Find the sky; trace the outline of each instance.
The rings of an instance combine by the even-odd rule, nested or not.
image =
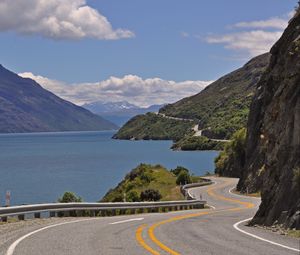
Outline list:
[[[241,66],[253,57],[268,51],[281,35],[291,17],[293,9],[297,4],[297,0],[253,0],[249,1],[231,0],[153,0],[149,1],[135,0],[0,0],[0,63],[9,69],[25,77],[33,78],[44,87],[62,97],[79,105],[96,101],[126,101],[142,106],[173,102],[183,97],[192,95],[200,91],[211,82]]]

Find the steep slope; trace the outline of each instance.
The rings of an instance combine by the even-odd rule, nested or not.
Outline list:
[[[107,130],[116,129],[117,126],[99,116],[95,115],[83,108],[75,105],[56,96],[43,88],[33,80],[27,78],[23,78],[12,72],[0,65],[0,133],[29,132],[60,131],[76,131]]]
[[[114,135],[113,138],[118,139],[127,139],[142,140],[140,139],[149,140],[172,140],[177,141],[186,134],[191,133],[192,131],[192,127],[195,123],[188,121],[183,121],[169,118],[165,118],[157,114],[153,113],[148,113],[144,115],[138,115],[129,120],[125,125],[118,130],[117,134]]]
[[[241,128],[246,126],[249,111],[249,107],[255,90],[256,85],[269,62],[270,55],[267,53],[252,59],[241,68],[223,77],[211,84],[198,94],[191,97],[185,98],[173,104],[167,105],[160,109],[160,116],[145,115],[137,116],[124,125],[115,136],[115,138],[124,139],[131,137],[138,137],[141,139],[152,137],[159,137],[157,130],[164,130],[164,137],[169,137],[169,139],[178,140],[178,137],[175,138],[172,134],[168,133],[168,127],[171,125],[177,125],[177,129],[185,129],[186,127],[186,132],[182,133],[181,139],[186,135],[191,134],[191,130],[196,123],[199,123],[199,127],[202,131],[202,135],[210,138],[223,139],[229,139],[233,133]],[[171,123],[171,119],[168,116],[184,119],[193,119],[195,122],[186,122],[178,120],[174,123]],[[162,116],[166,116],[165,121],[161,121]],[[141,123],[148,123],[142,127]],[[191,147],[189,143],[184,145]],[[203,147],[200,143],[197,147]],[[181,143],[186,143],[186,140]],[[176,129],[174,126],[172,130]]]
[[[168,105],[162,108],[159,112],[169,116],[199,120],[199,128],[204,129],[203,134],[211,138],[220,138],[218,139],[229,138],[236,131],[246,125],[249,111],[249,108],[254,91],[256,85],[269,62],[269,54],[267,53],[252,59],[241,68],[221,78],[210,85],[198,94],[191,97],[185,98],[173,104]]]
[[[277,221],[284,224],[288,227],[296,227],[300,230],[300,111],[300,12],[298,11],[296,15],[290,22],[288,27],[279,41],[275,44],[271,50],[272,57],[268,68],[258,84],[258,88],[251,106],[248,125],[248,132],[246,142],[246,154],[245,167],[241,178],[238,184],[238,190],[244,191],[247,189],[251,192],[255,192],[261,189],[262,199],[262,203],[258,211],[253,220],[254,223],[270,225]]]

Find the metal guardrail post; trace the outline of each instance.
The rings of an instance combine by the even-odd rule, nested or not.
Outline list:
[[[25,215],[24,214],[20,214],[19,216],[18,214],[18,220],[23,221],[21,220],[25,220]]]
[[[56,212],[52,211],[50,211],[49,216],[52,217],[56,217]]]
[[[34,218],[41,218],[41,214],[38,212],[36,213],[34,213]]]

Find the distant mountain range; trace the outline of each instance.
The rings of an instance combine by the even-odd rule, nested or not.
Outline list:
[[[33,80],[28,78],[23,78],[12,72],[0,65],[0,133],[44,132],[49,131],[85,131],[108,130],[119,128],[114,124],[97,115],[96,115],[85,109],[60,98],[52,93],[44,89],[37,83]]]
[[[81,106],[89,110],[94,113],[104,117],[108,120],[120,126],[124,125],[126,122],[134,116],[147,113],[148,112],[158,112],[158,111],[163,105],[153,105],[145,108],[137,106],[126,101],[114,102],[108,102],[96,101],[98,102],[94,102],[87,104],[83,104],[85,105]]]

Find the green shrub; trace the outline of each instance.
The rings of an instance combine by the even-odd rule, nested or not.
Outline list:
[[[64,193],[62,197],[58,199],[58,202],[61,203],[67,203],[78,202],[82,202],[82,198],[77,196],[75,193],[68,191]]]
[[[212,140],[204,136],[187,136],[177,142],[172,146],[172,149],[180,149],[184,151],[201,150],[219,150],[223,149],[225,142],[221,142]]]
[[[138,202],[140,201],[140,197],[136,191],[131,191],[127,194],[126,201],[129,202]]]
[[[246,136],[247,132],[246,128],[242,128],[233,134],[231,142],[227,143],[224,148],[224,149],[215,160],[215,173],[217,174],[231,176],[239,177],[240,176],[235,176],[235,172],[240,172],[240,169],[234,169],[234,165],[239,165],[241,168],[244,164],[245,162],[245,158]],[[229,174],[229,172],[233,173],[233,175]]]
[[[141,193],[140,197],[141,201],[159,201],[162,197],[159,191],[157,190],[152,189],[148,189],[142,192]]]
[[[123,202],[124,198],[121,194],[117,194],[112,198],[111,202]],[[108,201],[104,201],[102,202],[106,202]]]
[[[189,173],[185,171],[181,171],[178,175],[176,180],[176,184],[179,185],[183,185],[191,183],[191,177]]]
[[[152,173],[147,172],[143,172],[140,177],[140,179],[146,183],[150,183],[153,179],[154,181],[154,177],[150,174]]]
[[[181,166],[177,166],[176,168],[171,170],[170,172],[172,173],[176,176],[178,176],[179,175],[181,171],[185,171],[185,172],[189,173],[189,170],[186,168]]]

